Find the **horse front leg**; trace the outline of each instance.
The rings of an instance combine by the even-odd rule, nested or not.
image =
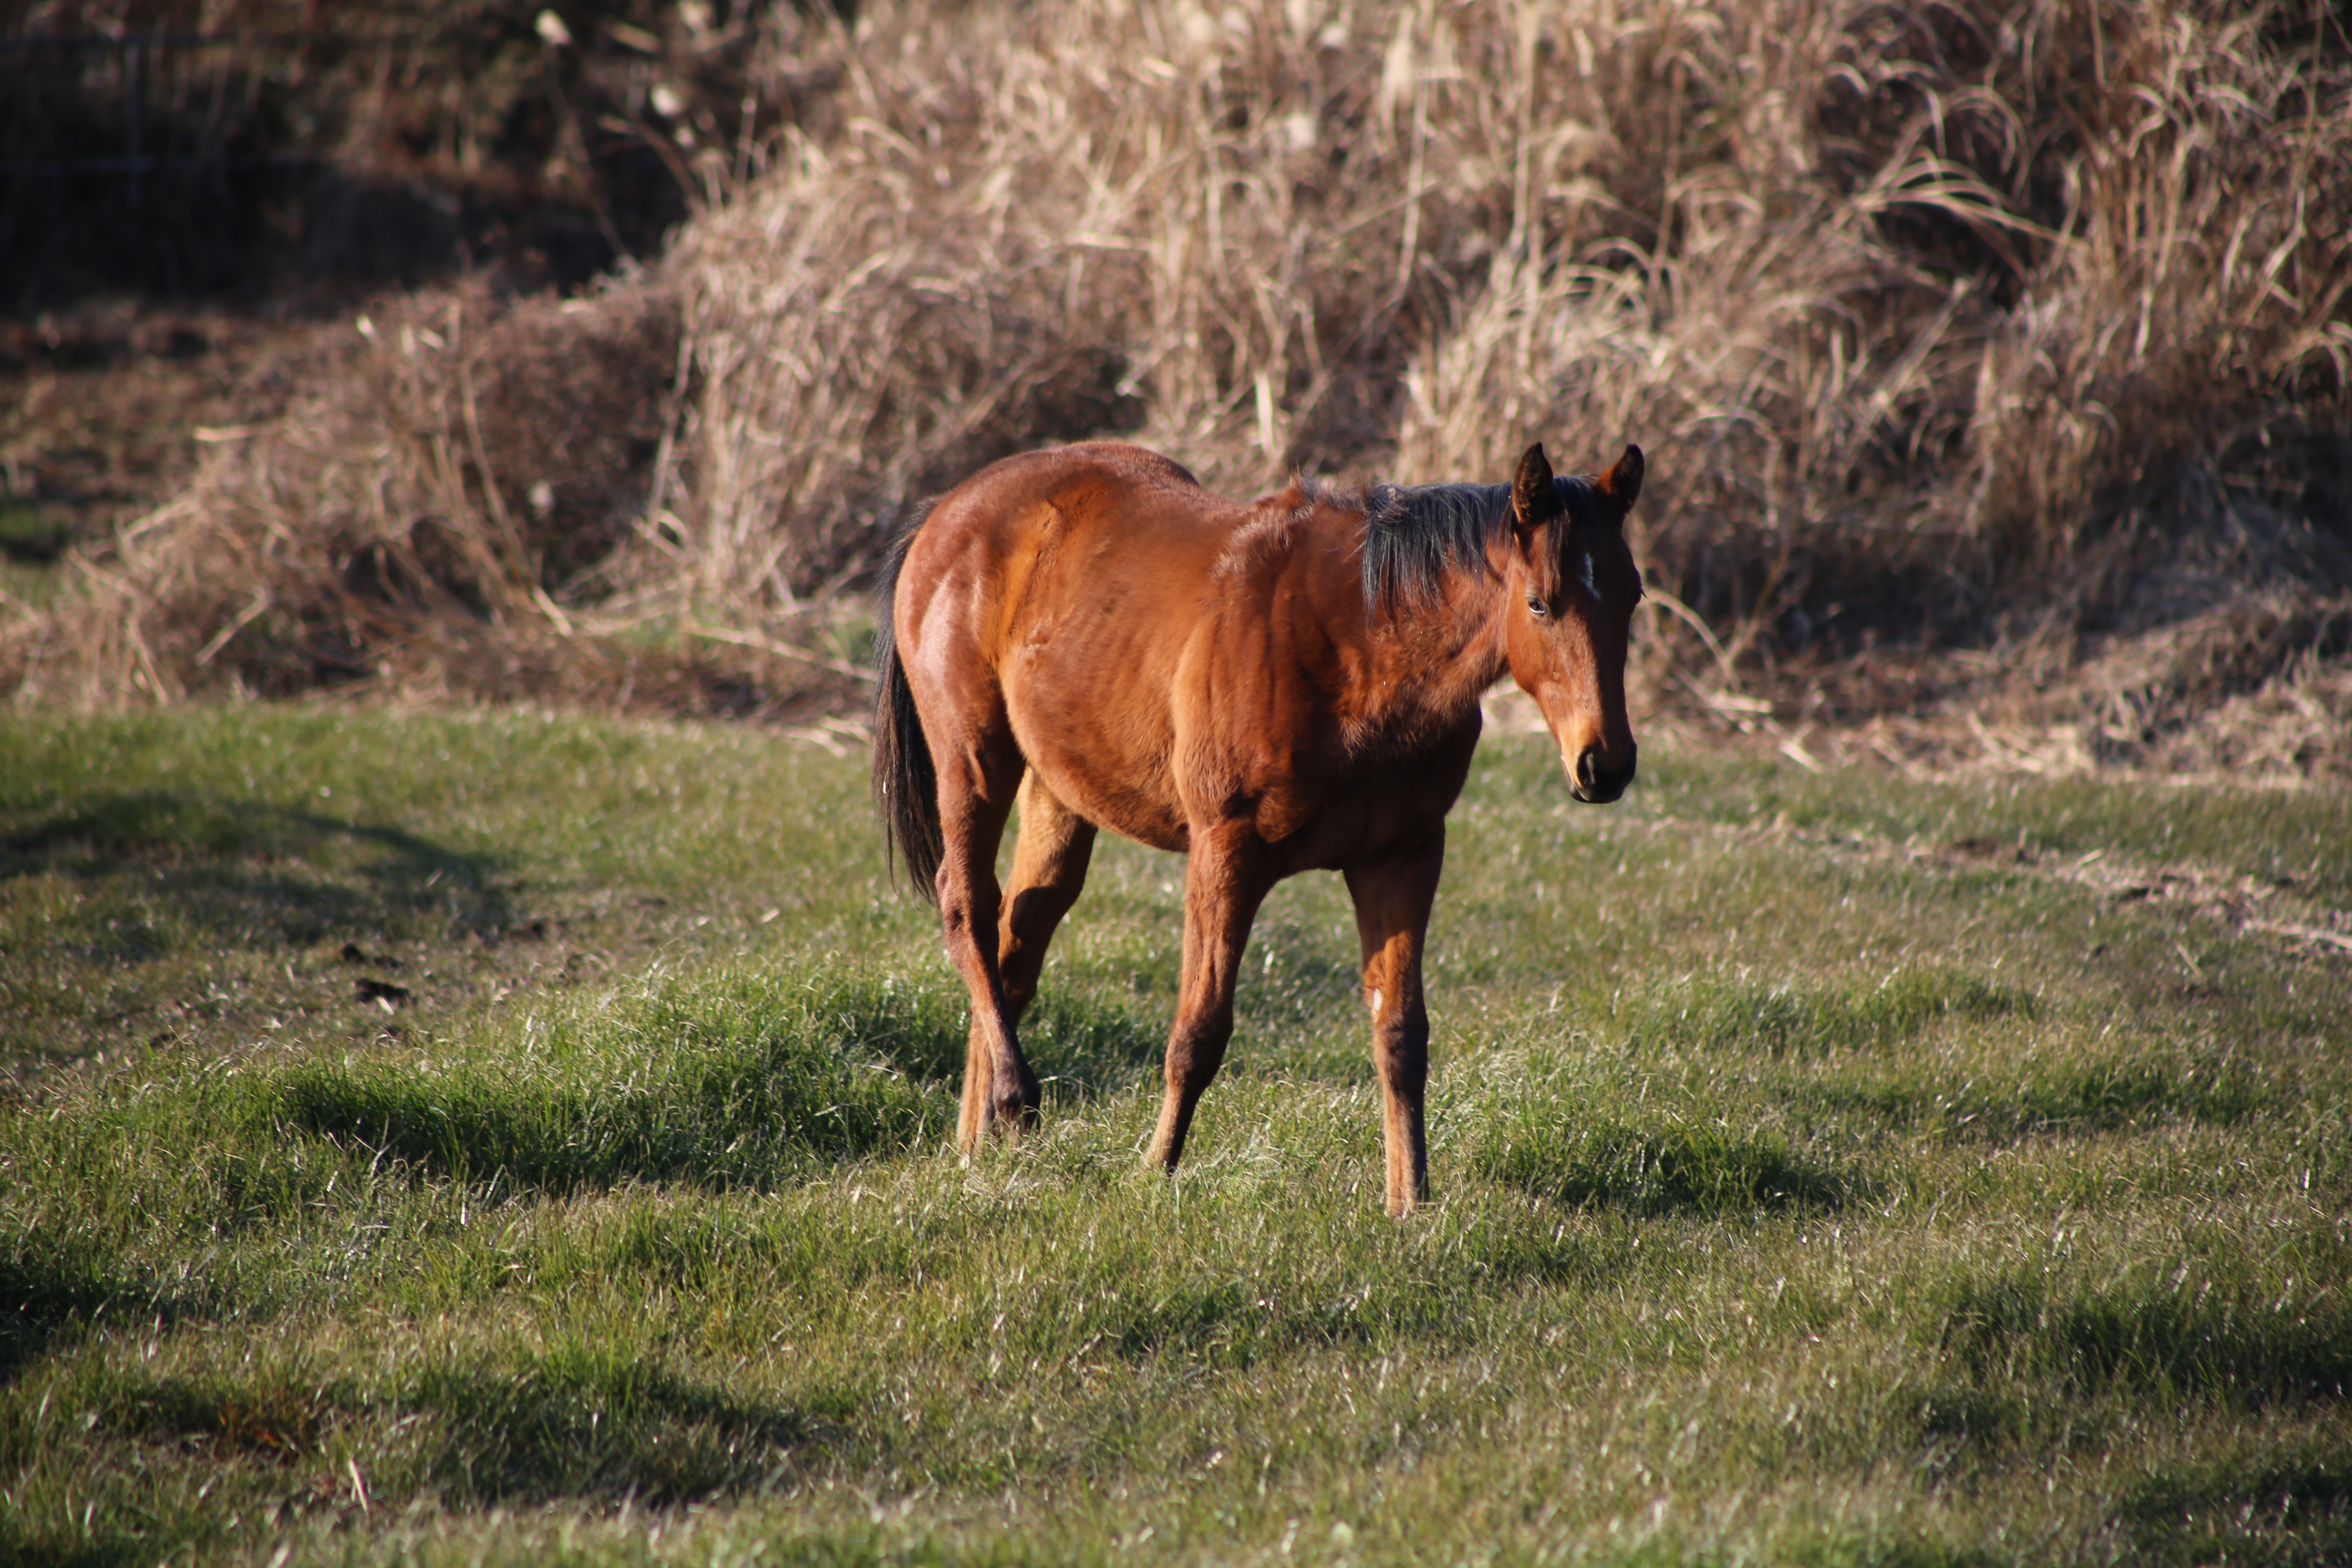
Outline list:
[[[1344,875],[1354,902],[1362,956],[1364,994],[1373,1016],[1372,1054],[1382,1088],[1387,1208],[1391,1215],[1403,1215],[1428,1197],[1425,1110],[1429,1030],[1423,986],[1423,948],[1444,860],[1443,824],[1423,844],[1404,856],[1349,868]]]
[[[1198,1102],[1221,1066],[1233,1028],[1234,991],[1240,963],[1255,911],[1272,883],[1264,868],[1264,850],[1252,827],[1242,826],[1208,833],[1193,830],[1185,895],[1185,922],[1180,1002],[1164,1058],[1165,1091],[1149,1161],[1172,1174],[1181,1157]]]

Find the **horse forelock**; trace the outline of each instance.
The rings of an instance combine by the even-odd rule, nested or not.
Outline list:
[[[1570,582],[1580,584],[1589,596],[1601,596],[1609,582],[1620,579],[1622,574],[1609,570],[1599,557],[1612,548],[1622,554],[1622,511],[1611,497],[1589,478],[1579,476],[1556,480],[1564,510],[1550,531],[1554,579],[1548,588]]]
[[[1592,479],[1583,476],[1567,476],[1555,479],[1555,491],[1561,502],[1567,528],[1556,530],[1561,536],[1587,523],[1606,523],[1608,500]]]
[[[1589,559],[1592,525],[1605,525],[1607,500],[1595,483],[1581,475],[1555,479],[1555,489],[1563,509],[1549,532],[1555,582],[1578,574]]]

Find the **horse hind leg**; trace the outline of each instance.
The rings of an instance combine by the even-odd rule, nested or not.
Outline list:
[[[1035,994],[1048,946],[1058,925],[1082,893],[1097,829],[1055,796],[1032,769],[1019,790],[1020,824],[1011,882],[1004,900],[999,946],[999,967],[1011,1016],[1017,1025]]]
[[[949,957],[966,983],[971,1003],[971,1023],[957,1142],[967,1155],[976,1151],[992,1121],[1016,1130],[1034,1110],[1038,1099],[1036,1081],[1021,1057],[1014,1030],[1015,1014],[1006,994],[994,938],[1003,900],[994,870],[996,855],[1024,764],[1000,712],[998,724],[978,726],[967,743],[944,745],[932,736],[944,849],[936,882]]]

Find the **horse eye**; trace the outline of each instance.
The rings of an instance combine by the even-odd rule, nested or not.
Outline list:
[[[1549,607],[1545,601],[1536,595],[1530,595],[1527,600],[1528,607],[1533,615],[1539,618],[1547,616],[1549,613]]]

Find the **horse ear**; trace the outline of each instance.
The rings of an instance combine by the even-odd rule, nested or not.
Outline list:
[[[1622,510],[1630,510],[1638,498],[1645,470],[1644,458],[1639,447],[1629,444],[1621,458],[1599,480],[1599,488],[1617,502]]]
[[[1564,509],[1556,489],[1553,471],[1540,442],[1529,446],[1519,462],[1512,488],[1516,528],[1524,535],[1560,514]]]

